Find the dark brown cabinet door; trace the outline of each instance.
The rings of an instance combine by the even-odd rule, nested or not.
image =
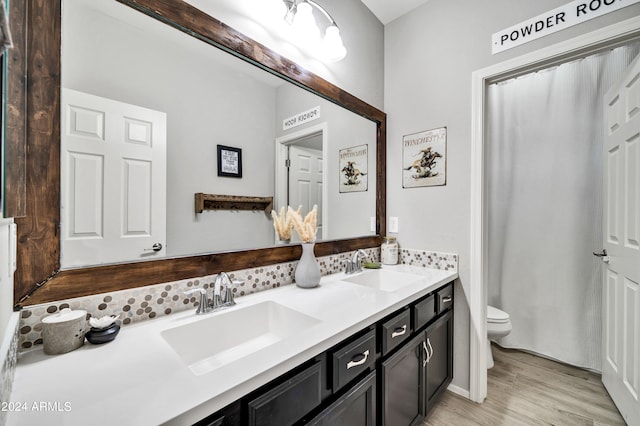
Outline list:
[[[419,420],[423,413],[423,406],[424,396],[422,392],[424,379],[422,363],[422,357],[424,334],[420,334],[406,344],[396,353],[380,364],[382,377],[381,382],[382,389],[381,406],[381,414],[384,425],[393,426],[408,426]]]
[[[315,426],[376,426],[376,373],[375,370],[351,388],[341,397],[323,411],[308,424]]]
[[[423,345],[423,349],[424,363],[426,371],[425,377],[426,381],[426,411],[427,415],[441,394],[445,391],[453,376],[453,312],[449,311],[438,319],[426,329]]]

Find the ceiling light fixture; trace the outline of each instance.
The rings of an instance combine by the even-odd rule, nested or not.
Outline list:
[[[328,62],[335,62],[344,58],[347,52],[340,35],[340,31],[335,21],[325,9],[313,0],[283,0],[287,10],[285,17],[285,21],[290,24],[292,28],[300,38],[302,43],[309,49],[313,51],[319,51],[322,59]],[[320,40],[320,31],[313,15],[313,8],[316,8],[330,23],[326,29],[324,38]]]

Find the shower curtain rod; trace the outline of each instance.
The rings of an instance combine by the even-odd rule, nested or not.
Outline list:
[[[603,52],[610,51],[622,46],[633,43],[640,40],[640,33],[636,32],[626,37],[622,38],[615,43],[607,42],[587,47],[583,49],[545,61],[538,63],[533,66],[526,68],[522,68],[504,73],[487,80],[488,84],[498,83],[548,68],[572,62],[575,60],[583,59],[589,56]]]

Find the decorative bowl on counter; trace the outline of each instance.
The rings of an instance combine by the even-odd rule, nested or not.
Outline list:
[[[105,328],[97,328],[93,327],[87,332],[85,336],[88,341],[93,344],[101,344],[109,342],[115,339],[120,329],[120,325],[114,323],[109,326]]]

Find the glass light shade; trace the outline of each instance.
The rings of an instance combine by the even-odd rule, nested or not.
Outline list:
[[[260,2],[257,4],[265,4],[265,9],[269,9],[271,15],[279,18],[286,17],[288,10],[287,5],[281,0],[272,0],[268,2]]]
[[[340,35],[339,30],[335,25],[330,25],[332,26],[327,27],[322,47],[323,49],[323,56],[326,61],[333,62],[339,61],[345,57],[347,52]]]
[[[312,6],[306,2],[302,2],[297,5],[297,10],[293,20],[292,27],[296,34],[307,43],[315,43],[320,40],[319,31],[313,13]]]
[[[284,11],[284,20],[285,20],[287,24],[292,25],[296,12],[296,7],[294,3],[289,4],[289,3],[283,0],[281,3],[283,7]]]
[[[243,12],[260,26],[265,27],[269,27],[277,25],[287,14],[287,5],[281,0],[247,0],[242,2]]]

